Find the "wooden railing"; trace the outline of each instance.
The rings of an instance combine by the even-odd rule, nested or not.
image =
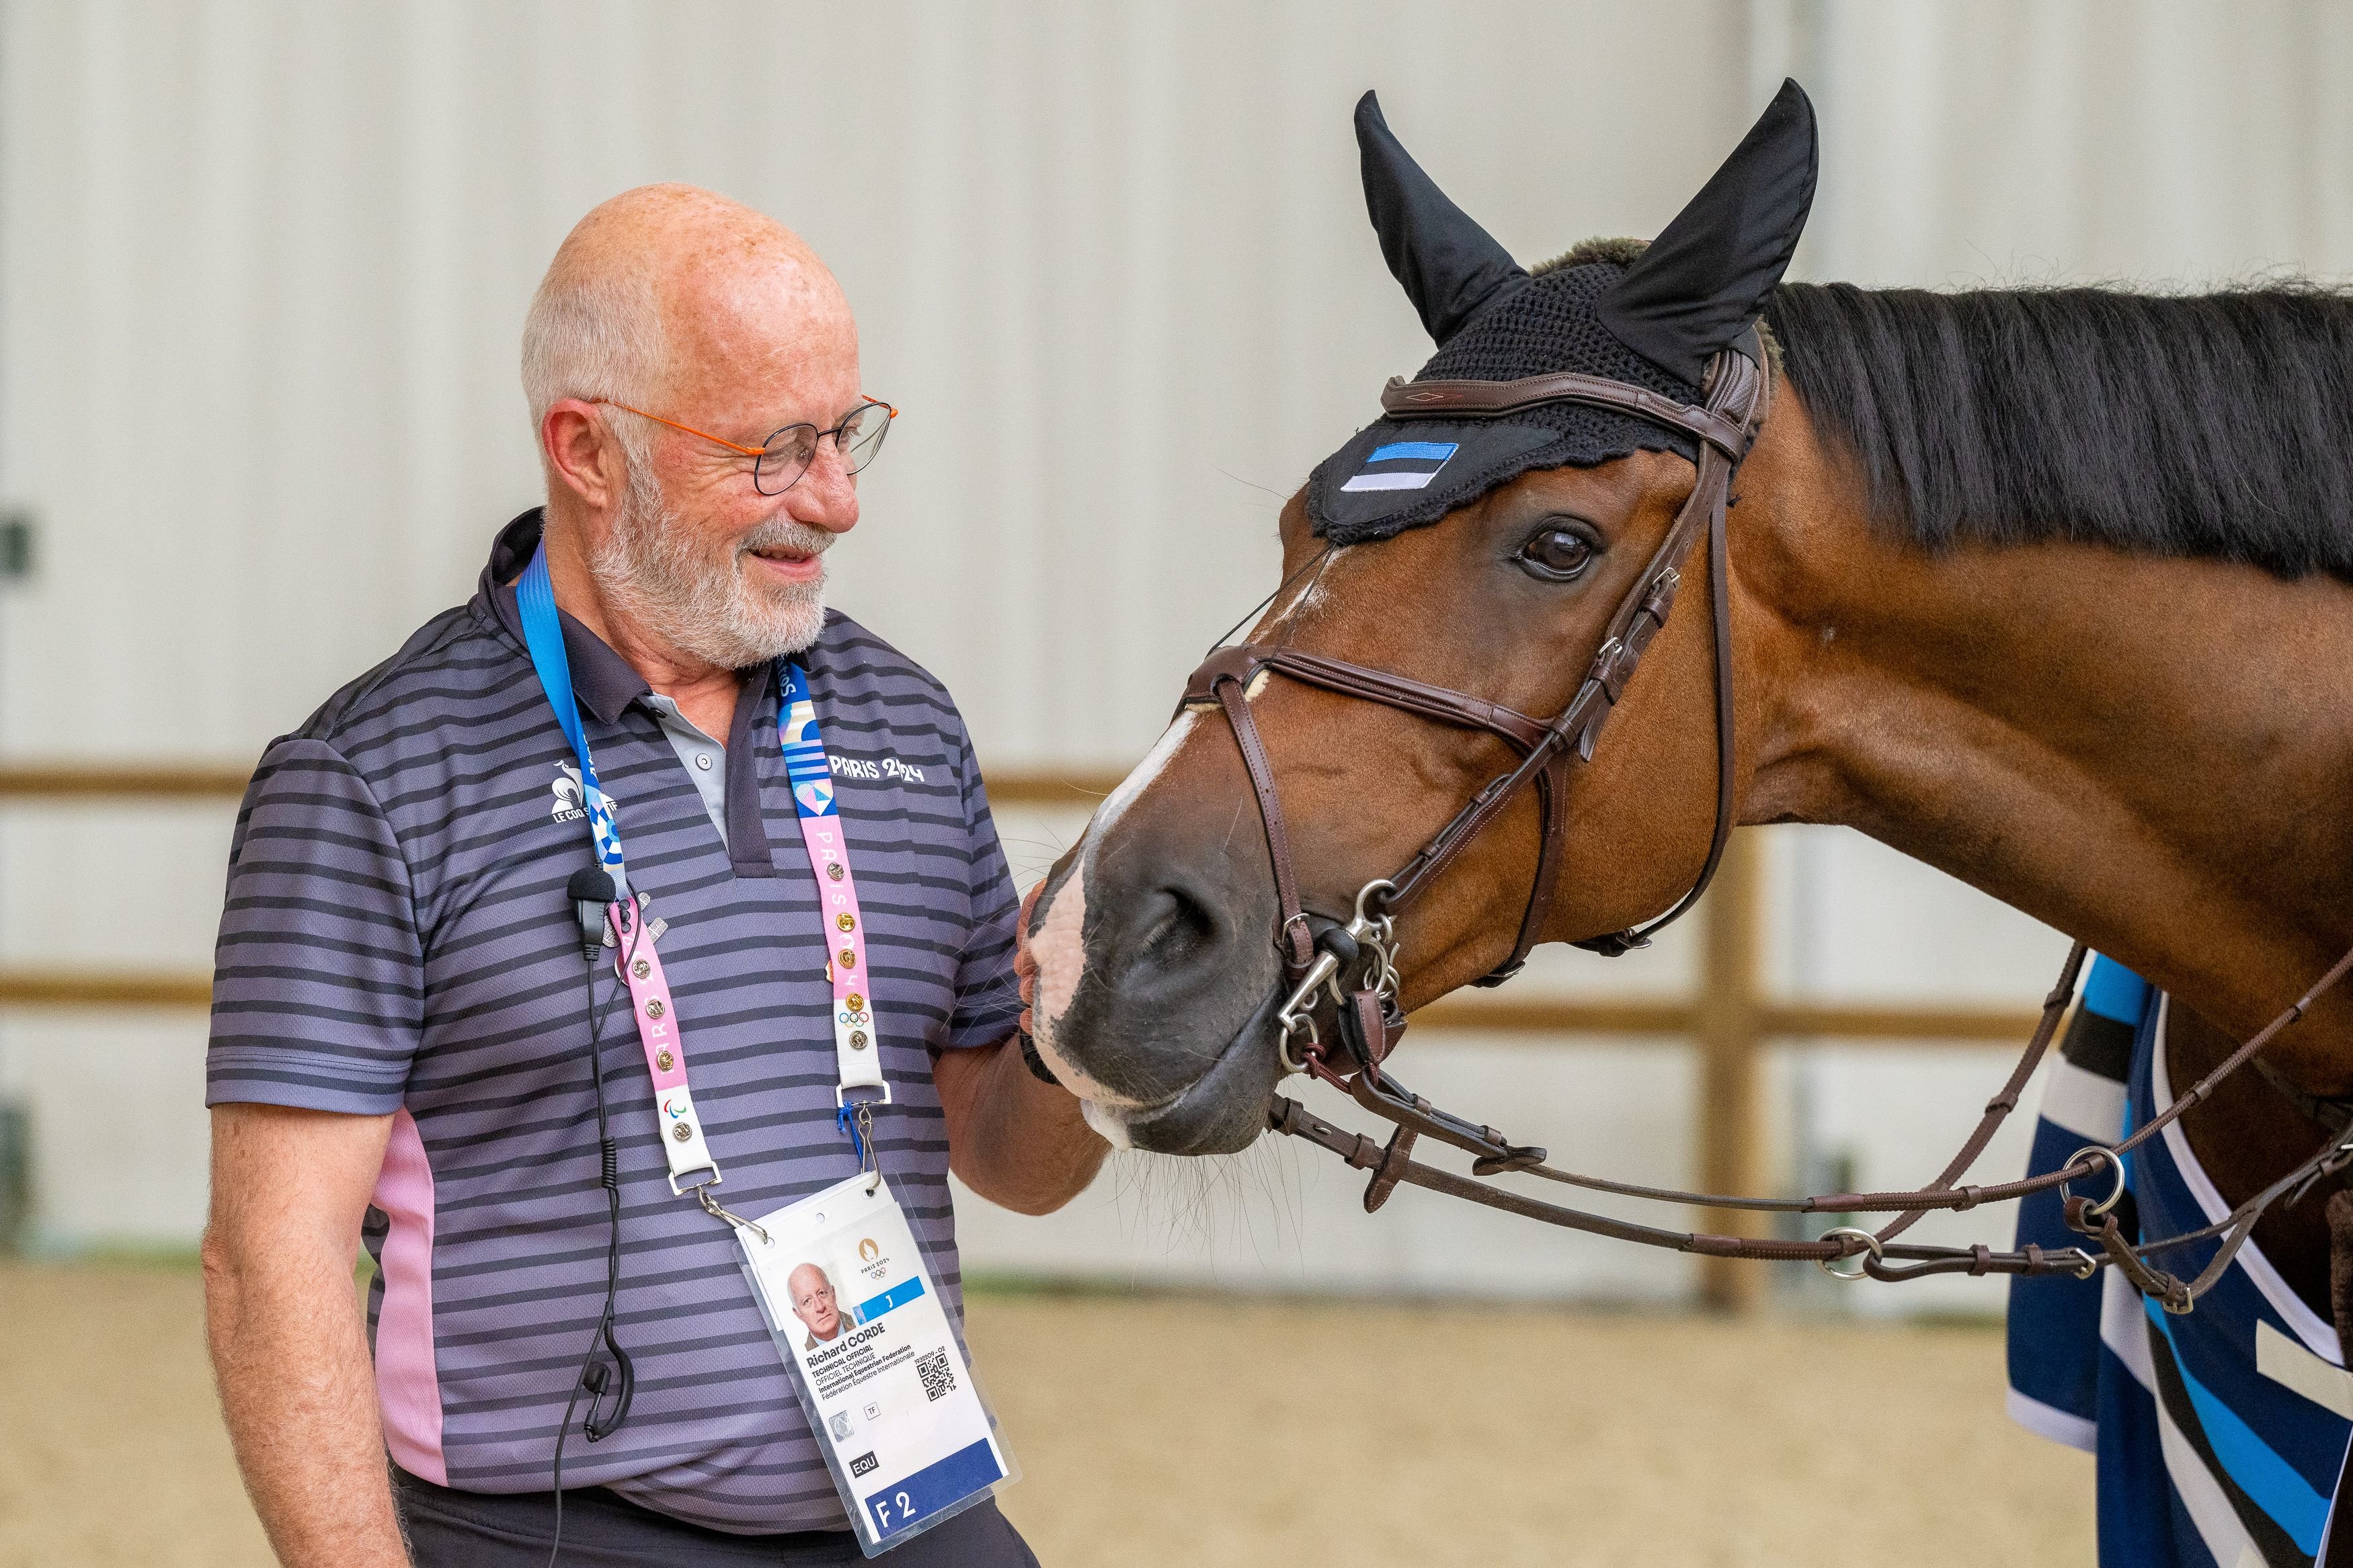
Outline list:
[[[1688,997],[1522,999],[1454,995],[1422,1009],[1414,1016],[1424,1026],[1538,1044],[1572,1035],[1694,1042],[1703,1064],[1697,1114],[1702,1189],[1717,1192],[1764,1191],[1760,1047],[1776,1040],[1834,1040],[1860,1044],[2023,1042],[2037,1020],[2031,1009],[1862,1006],[1788,1000],[1767,994],[1761,975],[1762,876],[1754,835],[1735,833],[1715,882],[1699,910],[1704,927],[1697,984]],[[149,766],[0,764],[0,805],[16,803],[231,801],[242,796],[250,772],[229,765]],[[210,976],[200,973],[0,966],[0,1006],[105,1009],[201,1008],[209,1005]],[[1116,785],[1116,773],[990,771],[989,796],[998,805],[1085,808]],[[1703,1258],[1702,1294],[1710,1304],[1736,1311],[1756,1306],[1765,1283],[1762,1270],[1726,1259]],[[1751,1234],[1761,1217],[1743,1211],[1708,1211],[1701,1223],[1718,1232]]]

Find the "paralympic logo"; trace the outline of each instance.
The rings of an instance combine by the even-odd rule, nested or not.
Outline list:
[[[682,1095],[673,1095],[665,1098],[662,1103],[663,1112],[672,1120],[681,1120],[690,1113],[691,1102]]]

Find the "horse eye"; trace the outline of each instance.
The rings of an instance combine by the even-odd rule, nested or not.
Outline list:
[[[1529,574],[1549,581],[1568,582],[1581,574],[1593,558],[1594,548],[1590,541],[1579,533],[1565,529],[1551,529],[1535,535],[1522,547],[1518,557]]]

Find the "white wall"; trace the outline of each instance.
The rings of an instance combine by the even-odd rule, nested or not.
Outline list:
[[[491,530],[536,494],[513,358],[525,299],[565,228],[601,196],[653,178],[707,183],[793,222],[832,260],[860,314],[868,384],[907,411],[865,487],[866,522],[836,556],[839,600],[944,675],[994,763],[1121,764],[1144,750],[1198,647],[1270,586],[1278,501],[1427,352],[1364,223],[1347,111],[1366,85],[1447,188],[1526,259],[1596,233],[1652,233],[1698,184],[1788,69],[1813,92],[1825,131],[1821,191],[1799,272],[1936,287],[2000,279],[2219,279],[2273,266],[2340,275],[2353,264],[2353,20],[2332,5],[1701,3],[1019,5],[294,4],[0,0],[0,501],[31,508],[43,531],[37,578],[0,590],[0,756],[243,760],[471,585]],[[1354,1212],[1354,1185],[1282,1150],[1233,1167],[1125,1172],[1065,1217],[968,1219],[975,1265],[1228,1281],[1664,1297],[1683,1288],[1680,1264],[1432,1210],[1413,1194],[1374,1220]],[[45,1227],[53,1239],[187,1237],[201,1206],[198,1021],[17,1016],[0,1020],[0,1084],[36,1101]],[[2030,1003],[2060,955],[2057,937],[1849,834],[1776,835],[1775,976],[1825,997]],[[201,965],[208,959],[226,811],[15,810],[0,822],[0,962]],[[1688,1060],[1662,1046],[1533,1047],[1416,1039],[1418,1088],[1496,1111],[1578,1161],[1664,1181],[1691,1176]],[[1974,1118],[1998,1052],[1782,1052],[1773,1067],[1786,1148],[1852,1154],[1868,1184],[1907,1183]],[[1687,983],[1688,942],[1620,963],[1549,956],[1522,986],[1666,992]],[[1017,861],[1040,868],[1075,822],[1009,820]],[[1984,1302],[1987,1287],[1964,1281],[1873,1301]],[[74,1140],[103,1116],[111,1147],[94,1163]]]
[[[495,527],[538,494],[514,359],[522,310],[556,242],[596,200],[651,179],[707,183],[798,226],[836,268],[860,315],[867,384],[905,409],[864,489],[867,521],[837,561],[840,600],[947,678],[996,759],[1124,762],[1142,752],[1198,647],[1264,592],[1279,497],[1377,409],[1379,382],[1429,353],[1364,220],[1348,112],[1377,82],[1398,126],[1510,245],[1542,256],[1589,233],[1655,227],[1703,177],[1745,119],[1734,12],[1720,5],[1493,5],[1493,38],[1408,5],[559,5],[21,3],[0,9],[0,489],[40,511],[48,554],[42,583],[8,603],[0,748],[247,756],[470,587]],[[1621,75],[1560,95],[1561,62],[1590,50],[1631,58],[1675,51],[1731,93],[1637,160],[1583,156],[1583,129],[1641,116],[1648,85]],[[1549,146],[1504,147],[1549,125]]]

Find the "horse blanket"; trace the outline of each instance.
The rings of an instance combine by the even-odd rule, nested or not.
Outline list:
[[[2333,1326],[2296,1296],[2252,1241],[2191,1314],[2169,1316],[2108,1268],[2086,1281],[2063,1277],[2012,1280],[2008,1317],[2009,1412],[2029,1430],[2096,1454],[2099,1559],[2105,1568],[2300,1568],[2315,1563],[2329,1536],[2330,1507],[2353,1432],[2353,1389]],[[2030,1167],[2034,1173],[2058,1169],[2086,1143],[2112,1144],[2172,1102],[2163,1047],[2168,999],[2117,963],[2094,958],[2078,1010],[2046,1085]],[[2126,1159],[2126,1233],[2157,1238],[2205,1226],[2229,1213],[2177,1122]],[[2061,1248],[2083,1240],[2066,1228],[2055,1190],[2022,1201],[2017,1241]],[[2212,1258],[2213,1241],[2164,1254],[2157,1261],[2187,1279]]]

